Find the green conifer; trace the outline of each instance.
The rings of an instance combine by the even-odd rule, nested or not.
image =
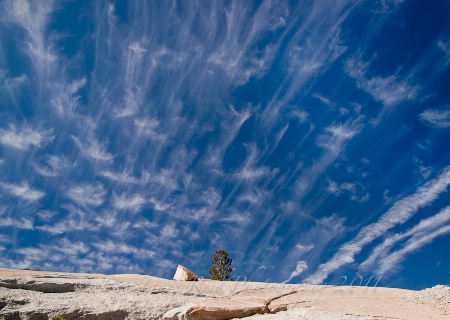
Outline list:
[[[223,281],[228,279],[232,270],[232,259],[228,257],[227,251],[222,249],[223,250],[218,250],[213,254],[211,262],[212,267],[208,270],[212,280],[216,280]]]

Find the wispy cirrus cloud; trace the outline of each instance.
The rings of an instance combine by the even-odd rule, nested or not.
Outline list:
[[[240,179],[248,181],[249,180],[255,180],[260,179],[271,174],[273,172],[269,167],[263,166],[258,166],[257,163],[261,157],[257,149],[256,145],[247,145],[248,155],[246,160],[242,168],[237,171],[234,176]],[[277,171],[275,169],[272,170]]]
[[[67,223],[61,222],[57,222],[57,223],[42,225],[44,226],[38,226],[36,229],[43,231],[52,235],[58,235],[63,234],[69,231],[73,231],[78,229],[71,228],[74,227]]]
[[[79,148],[82,154],[86,157],[93,160],[104,161],[113,161],[113,155],[106,151],[105,145],[100,143],[95,139],[87,139],[86,141],[82,141],[79,137],[72,136],[72,138],[76,144]]]
[[[378,1],[374,1],[375,6],[374,7],[373,12],[377,14],[389,14],[398,10],[401,6],[401,4],[405,1],[403,0],[376,0]]]
[[[359,269],[364,271],[369,270],[380,276],[389,276],[389,273],[397,270],[400,263],[404,260],[407,255],[416,251],[427,244],[431,242],[436,238],[450,232],[450,207],[446,207],[437,214],[426,219],[421,220],[417,225],[405,232],[392,235],[384,239],[384,241],[373,249],[369,257],[360,265]],[[393,250],[394,246],[401,248]],[[401,243],[406,240],[406,242]]]
[[[225,152],[230,146],[232,144],[243,125],[252,115],[251,109],[248,107],[240,111],[236,110],[231,103],[228,107],[227,114],[222,121],[221,126],[223,128],[220,135],[217,140],[217,142],[206,151],[206,155],[204,157],[205,165],[210,168],[211,172],[217,174],[222,174],[222,164]]]
[[[248,3],[233,2],[228,9],[224,17],[226,24],[225,36],[220,44],[214,47],[213,51],[209,54],[207,62],[218,67],[226,74],[233,83],[240,85],[248,81],[251,76],[259,76],[264,73],[270,65],[276,50],[277,44],[270,44],[258,50],[254,46],[257,41],[262,38],[265,32],[275,31],[276,29],[285,25],[283,15],[287,15],[287,10],[283,4],[274,4],[268,1],[264,1],[256,10],[253,14],[250,28],[244,27],[249,24],[247,12],[252,9],[248,7]],[[218,6],[215,10],[220,9]]]
[[[316,137],[316,144],[324,149],[324,152],[317,162],[316,162],[297,179],[295,186],[297,194],[302,197],[308,192],[319,175],[323,173],[325,169],[329,167],[341,154],[345,148],[346,144],[363,129],[362,118],[359,118],[340,125],[333,124],[325,128],[324,133]]]
[[[91,206],[95,207],[99,206],[103,204],[106,191],[103,185],[99,183],[94,184],[80,184],[72,186],[67,190],[66,195],[69,198],[79,205],[82,206]]]
[[[25,150],[31,147],[40,148],[53,141],[54,137],[53,130],[41,131],[34,129],[28,125],[24,125],[17,128],[15,124],[9,124],[8,129],[0,129],[0,143],[5,146],[19,150]]]
[[[17,254],[15,259],[5,259],[2,263],[3,267],[13,268],[14,266],[22,268],[30,267],[37,268],[35,267],[57,270],[71,271],[88,270],[93,271],[92,266],[98,263],[98,260],[89,260],[85,257],[89,254],[91,247],[85,243],[80,241],[74,241],[67,238],[59,239],[57,244],[41,244],[35,247],[28,246],[15,249],[13,253]],[[79,263],[78,267],[73,266],[77,260]]]
[[[71,63],[66,57],[58,52],[56,41],[61,35],[53,34],[49,32],[49,25],[53,20],[53,16],[59,7],[53,0],[47,1],[40,0],[34,1],[25,0],[13,1],[4,1],[4,21],[10,24],[15,25],[24,31],[24,35],[23,40],[24,46],[20,46],[20,50],[24,51],[29,57],[29,62],[34,68],[34,76],[39,79],[38,84],[40,90],[38,101],[47,106],[51,106],[58,115],[62,116],[65,122],[76,115],[76,109],[80,104],[81,97],[78,91],[86,85],[87,80],[83,77],[74,80],[67,76],[66,72]]]
[[[79,90],[83,88],[86,84],[86,80],[87,79],[83,78],[69,83],[56,83],[52,86],[51,91],[52,96],[51,100],[51,104],[56,111],[60,116],[65,116],[70,119],[75,115],[76,109],[80,104],[81,96],[77,94]]]
[[[135,194],[129,195],[123,194],[119,196],[115,195],[114,197],[113,204],[114,208],[118,209],[119,210],[129,210],[135,212],[136,212],[140,211],[143,206],[147,203],[147,200],[140,194]]]
[[[35,229],[34,228],[34,221],[31,219],[24,218],[16,219],[9,217],[3,217],[0,221],[0,228],[3,228],[12,227],[16,229],[31,230]]]
[[[300,88],[306,89],[309,81],[313,81],[329,68],[333,62],[341,56],[347,49],[341,38],[341,31],[342,25],[355,7],[355,4],[347,3],[332,4],[324,2],[315,2],[310,5],[305,7],[297,8],[298,19],[301,19],[303,15],[308,16],[301,28],[297,28],[295,19],[290,22],[292,23],[287,25],[287,30],[295,32],[285,53],[285,59],[288,63],[287,68],[289,75],[286,79],[288,88],[286,90],[279,86],[285,93],[278,100],[288,103],[295,96]],[[326,18],[324,18],[324,12],[326,12]]]
[[[426,125],[435,128],[446,128],[450,127],[450,110],[447,106],[446,108],[438,109],[430,109],[426,110],[419,115],[419,119]]]
[[[59,247],[54,249],[56,252],[60,252],[64,255],[62,256],[67,256],[67,255],[76,257],[78,256],[82,256],[87,253],[89,252],[90,248],[87,244],[80,241],[81,242],[72,242],[67,239],[63,239],[59,244]]]
[[[28,191],[46,192],[37,200],[25,200],[1,187],[7,211],[2,217],[5,228],[32,227],[43,235],[41,244],[23,251],[18,257],[25,262],[51,266],[110,272],[148,270],[166,278],[172,265],[195,256],[194,269],[208,249],[216,246],[227,247],[246,273],[259,263],[273,266],[272,280],[296,279],[312,273],[339,241],[349,236],[344,215],[352,210],[369,214],[363,221],[377,219],[370,210],[380,184],[393,195],[405,192],[402,184],[384,177],[366,186],[358,176],[363,165],[369,174],[398,172],[405,177],[427,179],[433,174],[432,161],[409,151],[408,159],[424,159],[413,168],[400,165],[402,155],[387,154],[377,146],[384,145],[386,136],[367,126],[371,114],[379,109],[366,105],[378,102],[388,109],[407,100],[421,105],[419,119],[427,126],[447,128],[446,119],[434,112],[446,108],[422,106],[424,92],[445,102],[430,86],[429,70],[434,70],[434,84],[446,69],[448,41],[438,35],[418,68],[414,51],[401,66],[395,65],[397,56],[383,64],[381,51],[372,43],[390,17],[376,10],[386,3],[282,1],[225,2],[139,1],[123,2],[100,0],[94,4],[35,0],[0,0],[0,56],[0,95],[4,100],[0,112],[7,120],[0,128],[0,164],[7,176],[2,180],[10,186],[19,181],[28,181]],[[12,205],[13,200],[36,210],[36,225],[16,213],[23,210]],[[157,262],[148,251],[141,254],[149,259],[146,267],[136,267],[139,244],[143,250],[155,251]],[[67,263],[61,250],[52,255],[48,243],[60,243],[67,238]],[[434,145],[435,130],[421,130],[428,148]],[[345,211],[334,213],[333,201],[346,201]],[[372,60],[364,61],[361,51],[375,52]],[[71,236],[86,239],[84,244],[69,240]],[[396,108],[395,116],[402,117],[406,108]],[[363,21],[361,11],[370,13],[370,21]],[[23,185],[16,183],[16,192],[23,195]],[[393,146],[400,141],[396,136],[389,139]],[[392,41],[392,50],[404,50]],[[388,33],[380,42],[393,40]],[[360,164],[363,156],[370,164]],[[389,123],[383,122],[382,129],[388,129]]]
[[[329,192],[333,194],[338,195],[342,193],[347,193],[352,201],[360,202],[364,202],[368,201],[370,197],[369,193],[365,192],[364,188],[359,184],[352,182],[345,182],[339,183],[335,181],[328,180],[328,185],[326,189]]]
[[[77,199],[80,203],[62,205],[59,214],[54,213],[54,218],[46,221],[46,223],[35,227],[39,230],[55,236],[56,235],[76,233],[82,231],[97,232],[102,226],[96,218],[96,211],[92,207],[96,208],[96,204],[101,202],[97,195],[92,195],[93,199],[89,199],[85,202],[86,198],[84,198],[80,195],[81,191],[71,193],[72,197]],[[85,187],[86,191],[93,190]],[[86,202],[95,202],[93,205]],[[73,191],[71,187],[68,192]],[[77,186],[79,190],[82,186]],[[122,228],[119,224],[118,229]],[[53,213],[47,213],[50,215]]]
[[[59,214],[57,213],[59,212],[47,210],[41,210],[37,212],[37,216],[41,219],[45,221],[51,221],[53,217],[54,217]]]
[[[0,95],[4,100],[5,102],[10,99],[17,107],[19,106],[18,101],[18,97],[20,93],[20,90],[24,84],[26,84],[29,80],[27,76],[23,74],[19,76],[12,77],[8,77],[7,72],[3,72],[0,68]],[[5,92],[5,94],[2,93]]]
[[[150,139],[158,141],[158,140],[163,141],[168,137],[164,134],[161,133],[157,130],[160,130],[159,125],[159,121],[156,120],[151,118],[140,118],[134,120],[134,124],[136,128],[138,135],[146,137]]]
[[[340,268],[341,266],[353,263],[355,259],[355,255],[361,252],[364,247],[375,239],[381,236],[388,230],[407,221],[420,209],[430,204],[439,197],[441,193],[445,192],[450,182],[450,167],[447,167],[435,178],[417,189],[415,193],[404,198],[398,201],[386,212],[381,217],[377,222],[366,226],[361,229],[355,238],[341,246],[331,259],[319,266],[317,271],[306,279],[307,282],[316,283],[321,283],[333,272]]]
[[[155,257],[155,252],[148,249],[140,248],[126,244],[126,243],[115,242],[111,240],[104,240],[106,241],[97,242],[92,245],[101,251],[109,253],[118,254],[132,254],[138,258],[143,259],[147,259]]]
[[[313,94],[313,97],[317,99],[323,103],[327,105],[331,105],[331,101],[327,98],[317,93]]]
[[[302,274],[308,267],[306,261],[298,261],[296,266],[294,270],[290,275],[288,279],[283,282],[287,283],[293,279],[294,278]]]
[[[418,250],[434,241],[436,238],[450,234],[450,225],[446,225],[437,228],[433,230],[426,234],[423,234],[411,237],[405,244],[401,249],[391,252],[388,256],[384,257],[384,259],[381,264],[379,270],[375,271],[380,275],[388,275],[389,277],[389,272],[393,272],[398,271],[399,266],[401,262],[405,260],[407,255],[411,254],[418,251]]]
[[[412,83],[410,79],[403,79],[399,76],[395,74],[386,77],[380,76],[375,76],[371,77],[367,75],[370,62],[367,62],[358,57],[354,57],[347,60],[345,67],[346,74],[355,79],[358,87],[372,96],[372,98],[380,102],[385,106],[393,106],[406,101],[414,100],[419,94],[420,90],[420,86]]]
[[[59,176],[71,168],[68,159],[63,156],[59,156],[51,155],[43,162],[38,164],[32,163],[37,173],[43,176],[50,177],[55,177]]]
[[[245,228],[247,224],[251,221],[251,214],[248,212],[234,212],[224,217],[219,219],[218,221],[223,222],[233,223],[236,227],[234,227],[237,232],[237,229]]]
[[[5,191],[14,196],[22,199],[26,201],[37,201],[44,197],[45,193],[41,191],[34,189],[30,186],[28,182],[25,182],[21,184],[16,184],[0,183],[0,185]]]
[[[111,180],[117,182],[124,184],[136,184],[140,182],[143,182],[142,179],[138,179],[127,172],[118,173],[111,171],[103,171],[99,173],[99,175]]]
[[[362,127],[361,119],[356,119],[355,121],[349,122],[345,124],[331,125],[325,128],[325,133],[321,135],[317,138],[317,144],[322,147],[326,149],[330,150],[335,154],[339,154],[342,150],[342,148],[345,142],[351,139],[361,131]]]
[[[437,45],[440,50],[444,53],[447,59],[447,63],[449,63],[450,61],[450,42],[447,42],[441,39],[441,40],[438,41]]]
[[[86,221],[85,215],[70,213],[69,215],[60,220],[49,222],[41,226],[37,226],[36,229],[54,236],[66,234],[75,233],[82,231],[87,231],[94,232],[98,231],[99,227],[99,221]]]
[[[13,77],[8,77],[4,74],[5,73],[0,71],[0,80],[1,80],[0,84],[0,88],[4,87],[7,91],[11,92],[21,85],[28,81],[28,77],[27,76],[23,74],[19,76]]]
[[[47,67],[57,59],[47,44],[46,30],[50,19],[50,15],[54,8],[54,0],[46,1],[40,0],[30,2],[26,0],[19,0],[17,1],[5,1],[2,6],[4,10],[3,13],[3,19],[12,23],[16,24],[26,31],[26,47],[24,48],[29,55],[36,67],[41,70]]]
[[[239,196],[238,201],[243,202],[245,202],[256,205],[263,202],[264,198],[268,197],[269,196],[269,192],[265,190],[260,190],[256,188],[252,189],[250,189],[245,192],[244,192]]]
[[[6,244],[4,243],[10,243],[11,239],[5,235],[0,235],[0,243]]]
[[[178,229],[177,229],[175,224],[171,223],[172,224],[168,224],[163,227],[160,232],[160,236],[165,239],[168,239],[175,238],[179,233]]]

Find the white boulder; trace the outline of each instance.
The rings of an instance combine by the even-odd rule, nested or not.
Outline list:
[[[180,281],[197,281],[198,279],[198,277],[191,271],[185,267],[181,265],[178,265],[177,269],[173,278],[173,280]]]

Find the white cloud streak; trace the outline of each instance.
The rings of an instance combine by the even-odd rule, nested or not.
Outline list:
[[[34,167],[37,173],[43,176],[50,177],[56,177],[61,175],[65,172],[70,169],[70,165],[68,161],[65,157],[51,155],[47,157],[45,162],[41,164],[33,164]]]
[[[450,62],[450,42],[446,42],[442,40],[439,40],[437,44],[437,45],[442,51],[445,55],[447,59],[446,65],[447,64]]]
[[[132,254],[136,257],[141,259],[145,259],[154,258],[155,252],[147,249],[139,248],[123,243],[118,242],[114,242],[111,240],[105,240],[107,241],[97,242],[92,245],[101,251],[106,252],[110,254]]]
[[[42,210],[37,212],[37,216],[41,219],[45,221],[51,221],[51,219],[57,215],[58,215],[58,212],[47,210]]]
[[[72,138],[79,148],[82,154],[88,158],[93,160],[104,161],[113,161],[113,155],[107,152],[105,146],[101,144],[95,139],[89,139],[85,142],[83,142],[78,138],[72,135]]]
[[[4,78],[1,72],[0,73],[0,79],[4,80],[3,81],[3,84],[8,91],[11,92],[23,84],[27,81],[28,81],[28,77],[26,75],[22,75],[17,77],[8,78]]]
[[[68,198],[69,198],[79,205],[82,206],[92,206],[96,207],[102,205],[104,201],[104,199],[106,192],[102,184],[98,183],[96,184],[81,184],[70,187],[66,194]]]
[[[135,119],[134,122],[138,135],[147,137],[147,138],[158,141],[164,141],[167,137],[167,136],[159,132],[159,121],[156,120],[151,118],[142,118],[138,119]]]
[[[28,201],[37,201],[41,199],[41,198],[45,196],[45,193],[32,188],[29,186],[28,182],[27,182],[20,184],[16,184],[0,183],[0,186],[6,191],[10,194],[14,196],[22,199]]]
[[[2,228],[11,227],[15,229],[33,230],[34,228],[34,222],[33,220],[24,218],[20,219],[15,219],[8,217],[3,217],[0,221],[0,227]]]
[[[356,254],[360,253],[364,246],[370,243],[375,239],[383,235],[388,230],[399,224],[402,224],[408,220],[420,209],[430,204],[439,197],[441,193],[445,192],[450,182],[450,167],[446,167],[438,177],[430,181],[417,189],[415,193],[398,201],[385,213],[381,217],[378,221],[362,228],[355,238],[341,246],[335,255],[328,261],[320,265],[315,273],[306,279],[307,282],[316,283],[321,283],[333,272],[343,266],[354,262]]]
[[[297,179],[295,187],[296,187],[296,192],[299,197],[303,197],[308,192],[318,176],[340,156],[348,141],[358,134],[362,129],[361,118],[339,125],[331,125],[325,128],[325,133],[317,137],[316,144],[325,149],[324,152],[320,158],[316,163]]]
[[[218,67],[235,83],[242,84],[248,81],[251,76],[260,76],[271,63],[275,51],[273,45],[268,45],[260,50],[256,50],[252,47],[263,35],[269,29],[273,29],[277,26],[281,26],[279,22],[284,10],[283,5],[276,5],[272,2],[268,1],[264,1],[257,9],[252,16],[250,25],[248,18],[248,4],[237,1],[232,3],[225,12],[225,18],[226,24],[225,36],[222,42],[208,57],[207,62]]]
[[[142,207],[146,204],[146,200],[142,195],[138,194],[131,195],[129,196],[124,194],[120,196],[114,195],[114,199],[113,204],[114,208],[118,209],[119,210],[129,210],[135,212],[136,212],[140,211]]]
[[[52,51],[48,47],[46,39],[46,30],[53,7],[54,1],[50,0],[38,0],[34,1],[20,0],[13,0],[4,2],[4,13],[3,13],[5,20],[18,25],[26,31],[27,38],[26,43],[26,49],[32,61],[39,70],[45,69],[54,62],[56,58]]]
[[[434,241],[438,237],[446,235],[450,233],[450,225],[446,225],[433,230],[429,233],[414,236],[406,242],[402,249],[397,250],[392,252],[384,258],[380,265],[380,268],[376,272],[377,274],[382,275],[388,275],[388,273],[393,271],[397,271],[399,264],[404,261],[407,255],[415,252],[424,246]]]
[[[5,146],[19,150],[25,150],[31,147],[41,148],[42,147],[54,140],[53,130],[41,131],[36,130],[32,128],[27,125],[18,128],[13,124],[9,124],[8,129],[0,129],[0,143]]]
[[[20,90],[18,89],[22,89],[23,85],[29,81],[27,80],[29,80],[27,76],[23,74],[21,76],[13,77],[6,77],[6,72],[4,73],[0,68],[0,95],[3,90],[7,92],[12,102],[18,107],[19,107],[18,98]]]
[[[359,185],[360,184],[347,182],[339,183],[328,179],[328,185],[326,189],[329,192],[336,195],[343,193],[349,194],[352,201],[360,202],[364,202],[368,201],[370,196],[367,192],[364,192],[364,188]]]
[[[288,279],[284,281],[284,283],[288,283],[290,281],[294,278],[298,276],[303,273],[303,271],[307,269],[308,267],[306,261],[298,261],[296,266],[294,270],[290,275]]]
[[[175,238],[179,233],[178,229],[176,228],[175,224],[167,224],[162,228],[160,232],[160,236],[164,239],[168,240],[169,239]]]
[[[51,100],[51,104],[55,109],[57,113],[61,116],[66,116],[71,119],[75,114],[76,109],[80,104],[81,96],[76,93],[86,85],[86,79],[82,77],[82,79],[74,81],[70,83],[57,83],[53,85],[51,89],[53,94],[53,98]]]
[[[252,144],[252,145],[247,146],[248,152],[248,156],[243,168],[238,171],[235,175],[238,178],[244,180],[256,180],[262,178],[271,174],[271,171],[269,167],[262,166],[258,166],[257,163],[260,157],[258,154],[259,153],[257,149],[256,145]]]
[[[450,109],[448,108],[444,108],[443,110],[433,109],[429,109],[423,112],[419,115],[420,120],[426,125],[435,128],[439,128],[441,129],[450,127]]]
[[[127,172],[117,173],[110,171],[104,171],[99,173],[99,175],[111,180],[117,182],[124,184],[136,184],[142,181],[128,174]]]
[[[235,212],[230,214],[223,218],[220,218],[219,221],[233,223],[235,229],[236,228],[243,228],[251,221],[251,217],[250,213],[246,212]]]
[[[383,103],[386,106],[393,106],[403,102],[413,100],[418,96],[420,89],[419,85],[413,85],[406,79],[400,79],[396,74],[385,77],[377,76],[368,78],[366,75],[369,63],[361,60],[358,58],[350,58],[345,65],[345,70],[348,75],[356,80],[357,86],[362,90],[368,93],[376,100]]]
[[[437,237],[450,232],[450,207],[446,207],[437,214],[431,217],[422,220],[415,226],[406,232],[393,235],[388,237],[379,245],[375,247],[369,257],[361,264],[359,269],[364,271],[369,270],[380,276],[396,270],[399,264],[404,260],[406,255],[413,252],[432,241]],[[398,246],[398,244],[407,239],[407,243],[401,244],[401,249],[391,251],[394,246]]]

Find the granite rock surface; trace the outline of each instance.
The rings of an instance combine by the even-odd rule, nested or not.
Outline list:
[[[387,288],[322,286],[242,282],[225,282],[202,280],[192,282],[168,280],[144,275],[112,275],[46,272],[5,269],[0,269],[0,320],[19,319],[30,320],[51,319],[58,316],[68,319],[175,319],[258,319],[262,320],[305,319],[339,320],[356,319],[421,319],[450,319],[450,286],[438,286],[420,291]]]

